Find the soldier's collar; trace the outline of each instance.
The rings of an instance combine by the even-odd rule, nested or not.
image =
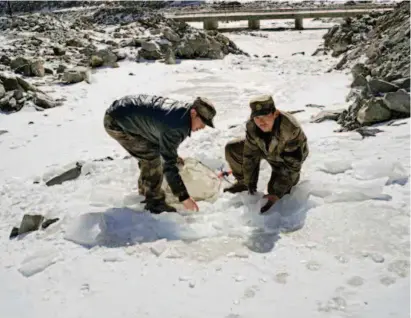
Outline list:
[[[277,137],[279,137],[280,133],[280,128],[281,124],[282,114],[280,111],[279,114],[275,120],[274,121],[273,127],[271,133],[273,135]]]

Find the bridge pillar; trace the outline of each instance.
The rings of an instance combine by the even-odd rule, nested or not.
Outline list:
[[[248,28],[253,30],[257,30],[260,29],[260,20],[248,20]]]
[[[303,26],[303,18],[296,18],[295,21],[295,29],[299,30],[303,30],[304,29]]]
[[[203,26],[204,30],[217,30],[218,28],[218,20],[206,20],[203,22]]]

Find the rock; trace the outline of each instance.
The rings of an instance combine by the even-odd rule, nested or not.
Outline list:
[[[103,58],[99,56],[95,55],[93,55],[90,60],[90,66],[93,68],[99,67],[103,66],[104,62]]]
[[[114,67],[118,67],[117,63],[117,55],[107,49],[101,49],[94,53],[91,58],[90,64],[92,67],[107,66]]]
[[[43,61],[37,60],[33,61],[31,61],[30,66],[30,75],[34,76],[41,77],[45,76],[45,70],[44,66]]]
[[[4,97],[6,93],[6,91],[3,85],[1,83],[0,86],[0,99]]]
[[[63,82],[67,84],[71,84],[76,83],[84,81],[83,80],[89,83],[90,83],[90,75],[89,70],[85,67],[75,67],[75,68],[67,70],[63,73]]]
[[[6,91],[12,91],[18,89],[20,89],[20,86],[18,81],[16,77],[6,76],[0,74],[0,79],[2,80],[3,84],[4,87]]]
[[[3,54],[0,58],[0,64],[2,64],[8,66],[10,65],[11,61],[11,60],[8,56],[4,55]]]
[[[74,38],[70,39],[66,41],[66,46],[73,47],[82,47],[84,46],[82,41],[78,39]]]
[[[141,58],[147,60],[155,60],[160,59],[163,57],[162,56],[159,45],[156,42],[152,41],[142,41],[142,46],[139,52],[139,58]]]
[[[17,100],[21,100],[24,96],[24,91],[22,89],[18,89],[13,92],[13,97]]]
[[[165,54],[164,63],[168,65],[171,65],[176,64],[176,61],[174,53],[172,50],[172,49],[169,48]]]
[[[45,94],[38,92],[35,95],[33,100],[34,104],[38,106],[46,109],[51,108],[53,108],[59,105],[59,104],[50,97]]]
[[[180,36],[174,31],[169,27],[166,27],[162,29],[162,32],[164,36],[164,38],[171,42],[178,42],[180,40]]]
[[[385,105],[382,99],[377,97],[378,98],[373,98],[367,101],[361,108],[358,112],[357,121],[361,124],[366,124],[364,125],[372,124],[385,121],[391,119],[391,112]]]
[[[361,76],[365,78],[366,77],[371,73],[370,69],[367,67],[362,63],[357,63],[352,67],[351,72],[354,78],[355,78],[360,75]]]
[[[398,79],[392,81],[392,84],[396,85],[402,89],[404,89],[409,92],[410,90],[410,77],[406,78],[402,78]]]
[[[64,73],[64,72],[67,68],[65,65],[61,64],[59,64],[57,70],[55,71],[59,74]]]
[[[58,185],[64,183],[64,182],[76,179],[81,175],[82,164],[78,163],[77,162],[75,167],[53,178],[46,182],[46,185],[49,186]]]
[[[18,85],[19,85],[26,91],[30,91],[35,92],[39,90],[32,85],[26,81],[22,78],[18,76],[16,78]]]
[[[410,115],[410,94],[408,94],[405,90],[401,89],[395,92],[390,92],[386,94],[385,95],[383,99],[383,100],[385,104],[390,110],[405,114]]]
[[[342,109],[338,110],[330,111],[323,111],[319,112],[316,116],[312,117],[310,121],[312,123],[318,123],[322,122],[326,120],[330,120],[337,121],[339,117],[344,110]]]
[[[351,88],[360,87],[366,87],[368,83],[366,79],[363,75],[357,75],[354,80],[351,84]]]
[[[17,73],[24,74],[22,75],[30,76],[31,72],[30,62],[29,59],[20,56],[12,60],[11,59],[10,66],[11,70]]]
[[[398,90],[400,88],[399,87],[395,85],[390,83],[383,80],[377,79],[371,79],[368,83],[370,91],[374,94],[383,93],[394,92]]]
[[[56,47],[53,47],[53,51],[54,55],[58,56],[62,56],[66,54],[66,50],[63,48],[58,46],[54,46]]]
[[[361,127],[354,130],[359,133],[363,138],[363,139],[367,137],[375,137],[377,133],[380,133],[384,131],[377,128]]]
[[[34,60],[30,61],[29,59],[22,57],[17,57],[17,58],[11,61],[10,64],[11,69],[16,73],[21,74],[25,76],[34,76],[43,77],[45,74],[44,66],[42,61],[37,59],[38,60]]]
[[[40,228],[42,221],[43,223],[44,217],[41,215],[31,215],[25,214],[22,219],[21,224],[19,228],[18,235],[24,234],[27,233],[38,230]]]

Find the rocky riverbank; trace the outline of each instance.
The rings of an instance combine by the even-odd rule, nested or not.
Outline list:
[[[11,85],[4,83],[17,83],[18,79],[28,82],[34,87],[59,83],[72,84],[90,80],[90,70],[105,67],[119,67],[119,61],[126,59],[142,62],[157,60],[166,64],[175,64],[178,59],[193,59],[197,58],[222,59],[228,54],[248,54],[239,49],[230,39],[216,31],[202,31],[191,27],[186,23],[178,22],[140,7],[106,7],[85,13],[39,13],[16,16],[12,18],[4,17],[0,19],[1,42],[0,53],[0,110],[7,112],[20,110],[27,101],[26,90],[20,85]],[[47,98],[51,101],[48,106],[61,104]]]
[[[350,130],[398,118],[410,117],[410,3],[405,1],[397,5],[394,11],[387,13],[373,13],[357,18],[347,18],[343,24],[333,26],[324,36],[324,54],[330,53],[334,57],[341,57],[334,69],[341,70],[351,69],[352,79],[351,90],[347,97],[347,101],[352,102],[348,109],[341,113],[337,120],[344,130]]]

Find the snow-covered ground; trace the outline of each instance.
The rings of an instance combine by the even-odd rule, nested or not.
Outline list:
[[[325,71],[337,62],[332,58],[310,56],[322,41],[323,29],[305,31],[255,32],[269,37],[227,34],[252,57],[230,56],[218,61],[183,61],[175,66],[156,63],[140,64],[126,61],[117,69],[100,70],[93,75],[93,84],[81,83],[67,87],[53,87],[51,95],[68,98],[64,106],[42,112],[26,109],[11,115],[0,115],[0,130],[7,130],[0,139],[0,317],[111,317],[204,317],[239,318],[260,317],[351,317],[364,318],[409,317],[409,213],[410,131],[409,120],[401,120],[402,125],[380,125],[381,133],[364,139],[356,132],[336,133],[336,122],[310,123],[310,117],[318,113],[320,109],[304,107],[308,103],[327,105],[326,109],[346,108],[345,97],[349,90],[350,74]],[[248,100],[258,94],[273,94],[278,108],[285,110],[305,110],[295,115],[301,122],[309,140],[310,156],[305,163],[300,184],[291,195],[280,201],[272,213],[261,217],[257,212],[258,203],[243,195],[222,194],[214,204],[199,201],[200,213],[148,215],[136,199],[138,169],[135,160],[122,159],[127,153],[104,132],[102,120],[105,110],[115,98],[132,93],[149,93],[189,100],[199,95],[210,97],[217,105],[216,129],[206,129],[193,135],[183,143],[179,155],[195,157],[215,169],[224,164],[224,146],[230,140],[244,135],[243,124],[249,115]],[[34,232],[18,239],[8,240],[12,227],[18,225],[23,215],[36,213],[61,219],[46,230]],[[77,161],[85,161],[83,174],[78,180],[47,188],[41,180]],[[268,165],[263,161],[258,189],[263,193],[270,173]],[[324,26],[319,22],[304,21],[305,26]],[[114,161],[91,161],[112,156]],[[291,55],[303,51],[306,55]]]

